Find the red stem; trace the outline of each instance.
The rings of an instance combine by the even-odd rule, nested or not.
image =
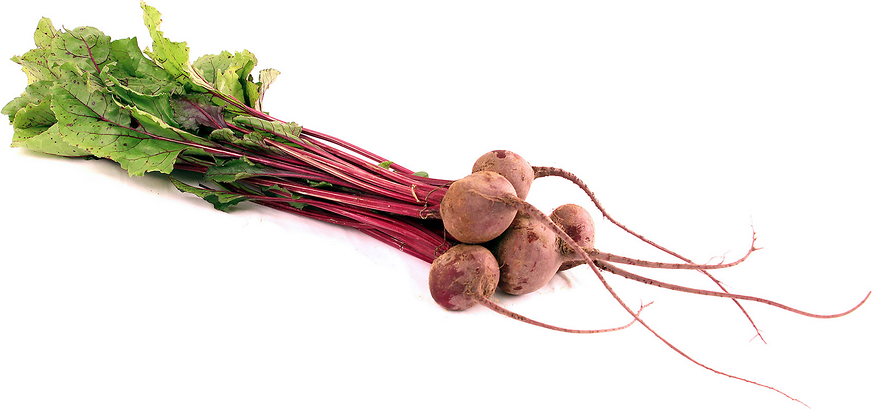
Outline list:
[[[334,144],[364,156],[379,163],[387,162],[388,160],[384,158],[352,144],[329,135],[303,127],[302,133]],[[393,162],[390,167],[400,173],[411,174],[414,172]]]
[[[338,166],[334,163],[328,163],[322,159],[315,157],[310,153],[269,139],[265,139],[266,143],[279,149],[315,168],[322,170],[329,174],[353,184],[361,190],[409,202],[415,203],[414,196],[411,192],[405,192],[401,185],[387,181],[366,173],[357,168],[345,166]]]
[[[438,209],[428,208],[424,208],[419,205],[411,205],[405,202],[395,201],[377,197],[370,197],[312,187],[299,183],[290,181],[278,180],[274,181],[260,178],[248,178],[246,182],[265,187],[277,185],[286,189],[291,192],[350,205],[417,218],[434,218],[438,217]]]

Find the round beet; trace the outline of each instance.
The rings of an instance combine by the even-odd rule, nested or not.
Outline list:
[[[535,219],[518,215],[509,227],[497,240],[495,255],[500,264],[500,275],[499,288],[509,294],[518,295],[530,293],[541,288],[549,282],[559,270],[563,260],[559,245],[559,241],[555,233],[550,227]]]
[[[497,237],[510,225],[518,211],[511,205],[502,200],[506,198],[517,198],[514,188],[506,178],[493,171],[480,171],[467,176],[451,184],[440,203],[440,214],[445,230],[453,237],[462,243],[475,244],[487,242]]]
[[[484,154],[476,161],[472,169],[472,173],[485,170],[496,172],[505,177],[513,186],[519,199],[525,200],[528,194],[535,176],[532,166],[520,156],[508,150],[495,150]]]
[[[431,266],[429,278],[429,286],[432,297],[440,306],[450,311],[461,311],[480,304],[504,316],[529,324],[557,331],[588,334],[615,331],[626,328],[636,322],[636,317],[628,324],[614,328],[590,330],[570,329],[540,322],[509,310],[490,300],[496,288],[500,273],[498,264],[492,253],[483,246],[460,244],[453,247],[436,259]]]
[[[429,284],[431,295],[437,304],[450,311],[459,311],[467,309],[479,303],[481,299],[486,299],[493,295],[499,279],[499,266],[492,253],[483,246],[475,245],[460,244],[453,247],[434,260],[430,267]]]
[[[594,248],[595,242],[595,228],[593,219],[588,211],[579,205],[571,204],[566,204],[557,208],[551,213],[550,217],[554,223],[570,236],[571,238],[583,248],[588,249]],[[564,252],[573,252],[567,247]]]

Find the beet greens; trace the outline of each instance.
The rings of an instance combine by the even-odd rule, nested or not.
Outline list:
[[[73,157],[96,157],[115,161],[133,177],[149,172],[189,171],[200,175],[202,183],[193,187],[170,175],[170,180],[180,191],[195,194],[224,211],[241,202],[249,201],[327,222],[352,227],[428,262],[452,245],[438,223],[430,223],[450,181],[430,178],[423,172],[415,172],[340,139],[274,118],[261,111],[263,96],[280,72],[273,69],[260,70],[256,82],[252,73],[258,60],[249,51],[202,56],[190,64],[187,44],[168,40],[160,30],[160,12],[143,3],[144,19],[153,41],[152,49],[141,50],[135,38],[114,40],[91,26],[58,31],[47,17],[39,21],[35,36],[36,48],[14,58],[29,77],[26,92],[3,107],[2,113],[9,116],[14,129],[13,145],[53,155]]]

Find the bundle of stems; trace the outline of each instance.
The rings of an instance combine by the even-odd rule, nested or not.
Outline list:
[[[436,179],[417,173],[345,141],[302,127],[299,148],[267,140],[277,151],[267,154],[223,143],[220,150],[207,150],[215,156],[231,159],[245,159],[261,168],[261,174],[227,183],[217,183],[221,189],[212,189],[202,186],[195,188],[201,195],[231,193],[230,200],[241,198],[272,208],[325,222],[354,228],[395,248],[429,263],[456,243],[446,234],[439,219],[439,204],[452,180]],[[209,169],[217,165],[195,157],[181,156],[175,165],[175,169],[211,176]],[[252,116],[269,116],[254,110],[248,110]],[[189,190],[180,181],[173,180],[181,190]],[[237,127],[236,132],[251,132],[246,129]]]

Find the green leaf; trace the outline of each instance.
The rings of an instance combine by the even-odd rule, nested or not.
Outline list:
[[[21,108],[14,116],[12,123],[13,127],[17,129],[22,129],[34,127],[49,127],[57,122],[51,108],[51,99],[45,99],[36,104],[31,103]]]
[[[203,199],[212,204],[216,209],[227,212],[231,207],[248,200],[244,195],[200,187],[191,186],[184,183],[173,177],[168,177],[177,189],[184,193],[191,193]]]
[[[422,171],[417,172],[413,173],[414,176],[425,177],[429,177],[429,176],[428,172]]]
[[[226,52],[216,55],[208,55],[200,58],[192,65],[190,61],[189,50],[185,42],[173,42],[166,38],[160,29],[161,15],[155,8],[146,5],[144,0],[141,4],[145,23],[153,40],[153,51],[146,49],[145,54],[149,56],[187,89],[196,92],[207,92],[215,96],[217,106],[223,101],[230,105],[225,108],[229,111],[242,114],[251,111],[247,108],[258,105],[260,94],[259,86],[251,81],[250,74],[257,62],[253,54],[245,50],[234,54]]]
[[[54,27],[50,19],[43,17],[38,23],[37,29],[34,34],[34,43],[39,48],[49,48],[57,34],[57,31]]]
[[[27,144],[29,140],[47,131],[50,128],[47,126],[42,126],[40,127],[35,127],[19,129],[14,129],[13,137],[11,147],[21,147],[28,148]]]
[[[162,121],[172,126],[177,127],[181,126],[175,120],[175,114],[171,102],[171,94],[160,91],[160,86],[156,85],[157,89],[149,92],[148,87],[155,85],[153,81],[146,79],[144,80],[132,77],[116,78],[110,71],[110,66],[99,75],[106,88],[119,98],[121,102],[127,105],[134,106],[141,110],[157,117]],[[120,70],[115,70],[116,73],[120,73]]]
[[[25,89],[25,94],[37,100],[50,99],[51,97],[51,88],[54,82],[55,81],[49,80],[44,81],[39,81],[29,84]]]
[[[231,69],[221,72],[216,81],[214,87],[224,94],[229,95],[241,102],[245,102],[245,93],[244,86],[237,71]]]
[[[141,1],[141,7],[143,11],[143,18],[153,41],[153,50],[145,49],[145,54],[149,56],[173,78],[199,92],[215,90],[213,86],[196,72],[189,61],[189,49],[186,42],[174,42],[165,37],[160,29],[161,15],[158,10]]]
[[[257,61],[255,55],[246,50],[232,54],[226,50],[217,55],[213,54],[203,55],[194,62],[193,66],[204,80],[214,85],[216,85],[221,75],[228,70],[236,72],[238,77],[243,77],[249,74]],[[243,68],[250,65],[247,72],[243,72]]]
[[[179,127],[171,103],[171,96],[184,90],[176,81],[168,77],[166,72],[144,57],[138,48],[136,39],[113,40],[112,45],[113,55],[120,57],[118,61],[105,65],[99,75],[102,84],[125,104],[134,106],[159,118],[171,126]]]
[[[123,70],[127,74],[123,76],[143,77],[142,72],[148,68],[147,62],[153,64],[156,69],[149,73],[153,75],[161,75],[156,73],[163,73],[166,77],[166,71],[160,69],[152,61],[147,59],[139,48],[137,38],[133,38],[113,40],[110,44],[110,49],[117,63],[117,67]],[[142,70],[139,65],[143,65]]]
[[[309,186],[319,188],[324,188],[333,187],[333,184],[325,181],[318,181],[306,180]]]
[[[242,147],[251,148],[264,148],[263,137],[255,132],[248,134],[239,135],[230,128],[223,128],[221,129],[216,129],[210,133],[209,138],[214,141],[221,142],[225,142]]]
[[[15,114],[23,108],[27,106],[32,101],[30,97],[26,94],[22,94],[21,96],[15,98],[6,104],[0,111],[3,115],[7,115],[9,118],[10,124],[13,122]]]
[[[262,106],[265,93],[273,82],[277,79],[277,76],[281,73],[277,70],[273,69],[264,69],[259,72],[259,81],[258,88],[259,95],[257,101],[254,105],[254,108],[259,111],[262,111]]]
[[[49,127],[33,127],[22,129],[15,129],[13,137],[12,147],[22,147],[34,151],[52,155],[68,157],[82,157],[91,156],[88,152],[74,147],[64,142],[58,128],[58,124],[56,123]]]
[[[60,156],[76,157],[89,156],[88,152],[73,147],[62,140],[54,113],[51,109],[51,81],[40,80],[28,85],[22,95],[9,103],[3,108],[2,113],[8,115],[14,130],[11,146],[26,148],[33,151]]]
[[[253,163],[246,156],[239,159],[234,159],[219,163],[209,166],[204,176],[206,180],[211,181],[224,183],[235,182],[246,178],[255,177],[288,176],[290,172]],[[327,187],[332,185],[326,182],[314,182],[309,181],[310,185],[316,187]]]
[[[378,166],[384,169],[390,169],[390,166],[394,163],[391,161],[386,161],[379,163]]]
[[[182,93],[184,89],[166,71],[145,56],[140,49],[136,38],[130,38],[111,41],[111,50],[113,57],[117,62],[108,72],[121,81],[120,85],[129,90],[144,95],[169,94],[173,95]]]
[[[285,153],[280,149],[264,142],[268,136],[273,139],[270,135],[261,132],[255,131],[243,134],[239,134],[228,128],[214,130],[209,136],[210,140],[217,142],[225,142],[240,147],[251,150],[281,154]],[[300,148],[300,146],[286,141],[281,141],[286,145]]]
[[[119,163],[131,175],[142,175],[146,172],[157,171],[170,174],[176,159],[181,152],[193,149],[186,145],[172,141],[190,141],[209,144],[209,142],[163,123],[160,119],[139,109],[120,105],[95,76],[82,72],[77,67],[66,64],[62,80],[52,87],[52,109],[58,120],[60,132],[64,141],[97,157],[107,158]],[[163,141],[154,136],[169,139]]]
[[[53,53],[51,46],[53,39],[57,36],[57,32],[52,24],[51,20],[47,18],[42,18],[39,22],[34,35],[34,40],[37,47],[25,53],[21,56],[13,56],[12,61],[22,66],[22,70],[27,74],[29,84],[37,81],[54,79],[60,76],[54,71],[55,63],[50,61]]]
[[[72,63],[82,70],[97,75],[105,65],[114,61],[110,46],[110,37],[93,27],[79,27],[69,31],[58,32],[52,40],[51,47],[52,52],[48,62],[61,66],[65,63]]]
[[[293,201],[302,198],[302,196],[293,193],[284,188],[277,185],[273,185],[271,186],[262,188],[262,191],[265,195],[273,197],[281,197],[287,200],[287,204],[298,209],[305,208],[306,204]]]
[[[251,82],[251,76],[249,76],[248,79],[243,80],[243,89],[245,100],[246,105],[251,107],[260,106],[260,99],[259,84]],[[259,108],[255,108],[256,110],[260,110]]]
[[[50,100],[50,90],[52,85],[52,81],[37,81],[27,86],[21,96],[15,98],[3,107],[1,113],[8,116],[10,120],[10,124],[12,124],[17,113],[31,105],[37,105],[46,100]]]
[[[268,175],[270,170],[262,166],[256,164],[244,157],[243,158],[230,160],[222,164],[209,167],[204,175],[204,179],[216,182],[235,182],[242,179],[251,177]]]
[[[307,144],[300,137],[303,127],[293,122],[289,123],[280,121],[270,121],[248,116],[237,116],[233,118],[233,122],[239,125],[247,126],[259,130],[275,135],[294,140],[301,144]],[[280,139],[275,139],[282,142],[287,142]]]
[[[232,96],[241,102],[246,102],[246,85],[247,79],[257,62],[256,57],[250,52],[246,50],[232,54],[226,50],[216,55],[205,55],[199,58],[194,62],[193,67],[202,79],[206,81],[223,94]]]

